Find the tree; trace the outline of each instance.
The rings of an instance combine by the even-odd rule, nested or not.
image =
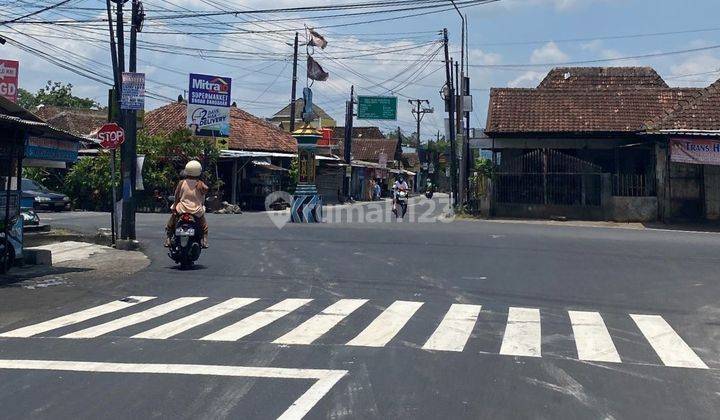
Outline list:
[[[154,202],[156,193],[161,197],[172,195],[181,171],[189,160],[196,159],[202,163],[205,170],[203,176],[213,193],[222,188],[222,181],[215,176],[215,166],[219,157],[219,149],[212,140],[192,136],[188,130],[182,129],[165,136],[150,136],[140,131],[138,138],[138,153],[145,155],[142,176],[145,191],[136,193],[135,197],[138,207],[155,209],[158,203]],[[74,207],[92,210],[109,210],[111,199],[109,153],[100,153],[97,157],[80,159],[66,175],[63,191],[73,200]],[[116,181],[120,180],[118,174]]]
[[[60,82],[47,81],[46,86],[40,89],[34,94],[24,89],[19,89],[18,94],[18,104],[27,109],[32,109],[40,105],[80,108],[84,108],[88,109],[95,108],[100,108],[100,104],[94,100],[89,98],[81,98],[72,94],[73,85],[70,83],[64,84]]]

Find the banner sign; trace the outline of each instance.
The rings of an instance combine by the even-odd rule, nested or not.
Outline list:
[[[397,97],[373,96],[358,96],[358,102],[357,119],[383,120],[397,120]]]
[[[60,140],[34,137],[30,137],[25,148],[25,158],[30,159],[34,159],[65,162],[73,162],[77,161],[79,145],[78,142]]]
[[[689,139],[670,138],[671,156],[671,162],[698,164],[720,165],[720,141]]]
[[[0,96],[13,102],[17,102],[19,73],[19,62],[17,61],[0,59]]]
[[[199,74],[190,74],[189,85],[189,92],[187,112],[187,125],[196,136],[228,137],[230,133],[231,78]]]
[[[122,72],[122,84],[121,109],[126,110],[140,110],[144,109],[145,85],[145,73],[138,73]]]

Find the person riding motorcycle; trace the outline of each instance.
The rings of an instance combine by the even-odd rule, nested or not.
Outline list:
[[[393,186],[393,207],[392,211],[397,214],[397,196],[400,191],[404,191],[407,192],[409,188],[408,184],[402,176],[399,176],[396,180]]]
[[[174,198],[174,202],[171,206],[171,215],[166,226],[166,231],[167,237],[165,243],[165,247],[169,247],[172,236],[179,218],[182,214],[191,214],[196,218],[197,222],[203,233],[202,242],[202,248],[208,248],[208,234],[209,228],[205,216],[205,196],[210,188],[200,179],[202,172],[202,165],[196,160],[192,160],[187,163],[183,172],[183,176],[176,188]]]

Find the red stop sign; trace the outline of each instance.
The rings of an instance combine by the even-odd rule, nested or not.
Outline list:
[[[97,136],[100,141],[101,146],[106,149],[115,149],[123,143],[125,139],[124,134],[124,130],[118,124],[114,123],[108,123],[103,126],[98,132]]]

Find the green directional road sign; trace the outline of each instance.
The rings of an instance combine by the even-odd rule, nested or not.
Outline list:
[[[397,97],[373,96],[358,96],[358,106],[357,119],[378,120],[397,120]]]

